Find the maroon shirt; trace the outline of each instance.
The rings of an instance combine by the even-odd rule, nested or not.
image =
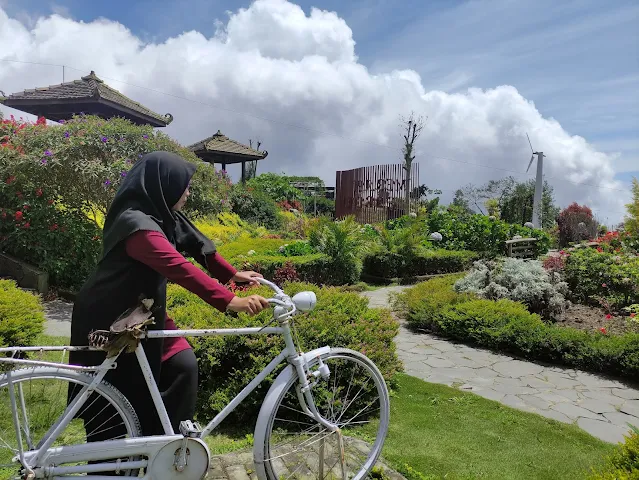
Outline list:
[[[173,247],[163,234],[155,231],[139,231],[126,238],[126,253],[134,259],[150,267],[165,277],[170,281],[183,287],[196,294],[210,305],[221,311],[225,311],[228,305],[235,295],[227,289],[223,285],[232,279],[237,272],[218,252],[206,257],[207,268],[212,275],[219,280],[212,278],[190,262]],[[176,338],[164,338],[163,362],[181,351],[191,348],[184,336]],[[178,329],[173,321],[167,314],[165,329],[170,330]]]

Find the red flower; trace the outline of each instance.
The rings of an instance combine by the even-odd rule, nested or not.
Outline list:
[[[611,314],[607,314],[606,317],[606,319],[610,320],[612,317],[612,315]]]
[[[16,195],[18,198],[22,198],[23,194],[22,196],[22,192],[18,191],[17,193],[16,191]]]
[[[38,188],[36,191],[36,195],[37,197],[41,197],[43,194],[43,192],[41,188]]]
[[[54,200],[52,199],[50,199],[46,202],[50,205],[52,205],[54,202]]]
[[[15,220],[17,221],[21,221],[23,217],[23,213],[22,211],[19,211],[15,212]]]
[[[13,176],[11,176],[7,178],[5,182],[8,185],[12,183],[12,182],[16,180],[14,179],[17,177]]]
[[[30,228],[30,222],[26,222],[23,226],[23,228],[27,229]]]
[[[631,313],[630,316],[631,318],[635,318],[636,314],[637,313]]]
[[[600,328],[601,333],[605,334],[604,335],[608,332],[607,331],[605,327],[601,327],[603,328]]]
[[[2,212],[1,217],[2,215],[2,217],[4,220],[7,216],[6,212]]]
[[[602,251],[604,250],[600,247],[596,247],[598,248],[596,250],[600,253],[604,252]]]
[[[23,210],[25,210],[25,211],[29,209],[30,208],[28,204],[24,204],[26,205],[23,205]]]
[[[58,225],[56,224],[52,224],[54,225],[51,225],[49,229],[51,230],[49,231],[54,231],[58,229]]]
[[[562,249],[559,253],[561,254],[559,255],[564,255],[565,253],[564,249],[563,251]]]
[[[607,284],[606,283],[602,283],[602,287],[606,288],[607,286]]]

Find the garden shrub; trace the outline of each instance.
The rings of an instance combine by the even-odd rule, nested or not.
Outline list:
[[[44,312],[39,297],[18,288],[15,282],[10,280],[0,280],[0,347],[17,346],[30,346],[34,344],[36,337],[44,331]]]
[[[307,216],[286,211],[280,211],[278,214],[280,218],[282,234],[287,238],[302,239],[306,239],[319,222],[319,218],[312,218]]]
[[[361,226],[350,217],[344,220],[333,222],[327,219],[320,222],[315,229],[310,232],[309,238],[311,246],[321,253],[329,257],[334,274],[331,280],[331,284],[339,285],[346,284],[353,284],[359,281],[362,269],[362,258],[367,252],[368,246],[361,234]]]
[[[218,213],[229,209],[228,195],[231,183],[225,174],[215,171],[211,165],[200,161],[194,154],[150,126],[137,126],[124,119],[114,118],[109,120],[88,116],[80,116],[64,123],[49,126],[42,118],[34,124],[13,119],[0,121],[0,207],[4,215],[0,222],[2,249],[48,272],[53,285],[75,288],[81,285],[94,267],[101,253],[101,224],[120,182],[134,163],[146,153],[158,150],[174,152],[198,166],[191,184],[191,195],[186,208],[190,216]]]
[[[616,336],[547,324],[536,314],[530,313],[523,304],[509,300],[498,300],[474,299],[472,293],[458,293],[453,291],[450,279],[435,279],[416,285],[397,296],[396,302],[398,309],[411,325],[443,336],[536,360],[560,363],[584,370],[633,378],[639,376],[639,334],[629,333],[620,336]]]
[[[632,255],[627,255],[608,253],[601,249],[584,248],[575,250],[565,257],[564,275],[574,297],[584,303],[605,303],[615,310],[619,310],[631,304],[639,303],[639,257]]]
[[[102,251],[102,230],[81,211],[63,206],[52,197],[50,192],[41,188],[25,190],[10,178],[6,182],[0,182],[0,249],[47,272],[51,283],[58,286],[76,288],[80,286],[89,275],[97,263]]]
[[[511,239],[516,235],[526,238],[534,238],[538,240],[535,244],[535,256],[547,253],[550,243],[550,236],[542,230],[529,228],[514,224],[509,224],[500,220],[493,220],[482,214],[460,215],[445,211],[434,211],[425,218],[428,233],[439,232],[443,238],[439,244],[441,248],[452,250],[469,250],[482,253],[483,255],[494,256],[502,255],[506,253],[505,241]]]
[[[363,272],[368,275],[385,278],[411,277],[425,275],[460,272],[470,267],[480,256],[475,252],[443,250],[444,249],[432,250],[420,249],[419,253],[407,258],[399,253],[377,252],[367,255],[364,259]]]
[[[530,312],[539,314],[544,319],[554,319],[565,310],[567,303],[565,297],[568,293],[568,285],[561,280],[558,273],[548,273],[540,261],[511,258],[507,258],[502,261],[477,261],[470,273],[455,283],[455,290],[459,292],[470,292],[482,298],[491,300],[508,299],[523,303]]]
[[[586,206],[580,206],[575,202],[560,212],[557,221],[559,229],[559,243],[560,247],[565,247],[571,243],[596,238],[599,223],[595,220],[591,209]]]
[[[310,284],[288,284],[286,291],[291,295],[303,290],[315,291],[318,299],[316,308],[310,313],[296,317],[295,325],[302,349],[306,351],[325,345],[352,348],[365,354],[375,362],[392,389],[394,385],[394,375],[400,368],[393,340],[398,331],[398,325],[387,310],[368,308],[366,299],[352,293],[343,292],[335,288],[321,288]],[[189,339],[198,358],[200,377],[197,415],[201,418],[211,418],[217,413],[256,375],[283,349],[283,340],[276,336],[225,336],[221,337],[201,337]],[[236,318],[217,312],[194,295],[178,286],[170,284],[167,301],[168,311],[180,328],[229,328],[262,326],[269,322],[273,312],[269,309],[252,318],[242,314]],[[233,413],[230,422],[253,422],[265,394],[278,371],[265,380]],[[239,295],[256,294],[270,296],[272,292],[268,289],[261,287]]]
[[[270,279],[274,278],[278,270],[283,268],[288,264],[295,268],[295,270],[300,280],[320,285],[338,285],[343,284],[343,274],[339,271],[335,271],[331,259],[322,254],[313,254],[304,256],[286,257],[267,255],[256,255],[244,258],[240,257],[236,257],[230,260],[234,267],[244,270],[253,270],[262,274],[265,278]]]
[[[218,250],[222,256],[228,259],[239,257],[244,258],[249,258],[254,255],[272,255],[280,250],[278,249],[286,243],[280,239],[259,238],[241,237],[236,240],[220,246]]]
[[[639,480],[639,430],[635,427],[631,433],[625,438],[625,442],[618,446],[616,450],[607,458],[605,466],[601,468],[593,470],[587,480]]]
[[[260,225],[272,230],[278,229],[281,225],[281,221],[275,201],[263,192],[241,185],[236,185],[233,189],[231,196],[232,211],[241,217],[243,220]]]

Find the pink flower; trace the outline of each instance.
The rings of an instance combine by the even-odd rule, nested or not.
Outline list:
[[[601,327],[603,328],[600,328],[601,333],[605,334],[604,335],[608,332],[607,331],[605,327]]]
[[[612,315],[611,314],[607,314],[606,317],[607,321],[608,320],[612,319]]]
[[[606,288],[607,286],[607,284],[606,283],[602,283],[602,287]]]

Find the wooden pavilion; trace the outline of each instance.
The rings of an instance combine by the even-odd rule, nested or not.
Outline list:
[[[223,134],[218,130],[216,134],[192,145],[188,147],[192,152],[202,160],[214,164],[222,164],[222,170],[226,171],[226,165],[241,163],[242,169],[242,173],[241,177],[243,184],[246,179],[246,162],[262,160],[267,157],[268,151],[259,151],[229,138]]]
[[[92,70],[89,75],[81,77],[81,79],[41,88],[30,89],[4,97],[0,97],[0,102],[6,106],[55,121],[68,120],[77,114],[93,115],[106,119],[117,117],[123,117],[138,125],[150,125],[154,127],[166,127],[173,119],[171,114],[161,115],[154,112],[139,103],[134,101],[107,85]]]

